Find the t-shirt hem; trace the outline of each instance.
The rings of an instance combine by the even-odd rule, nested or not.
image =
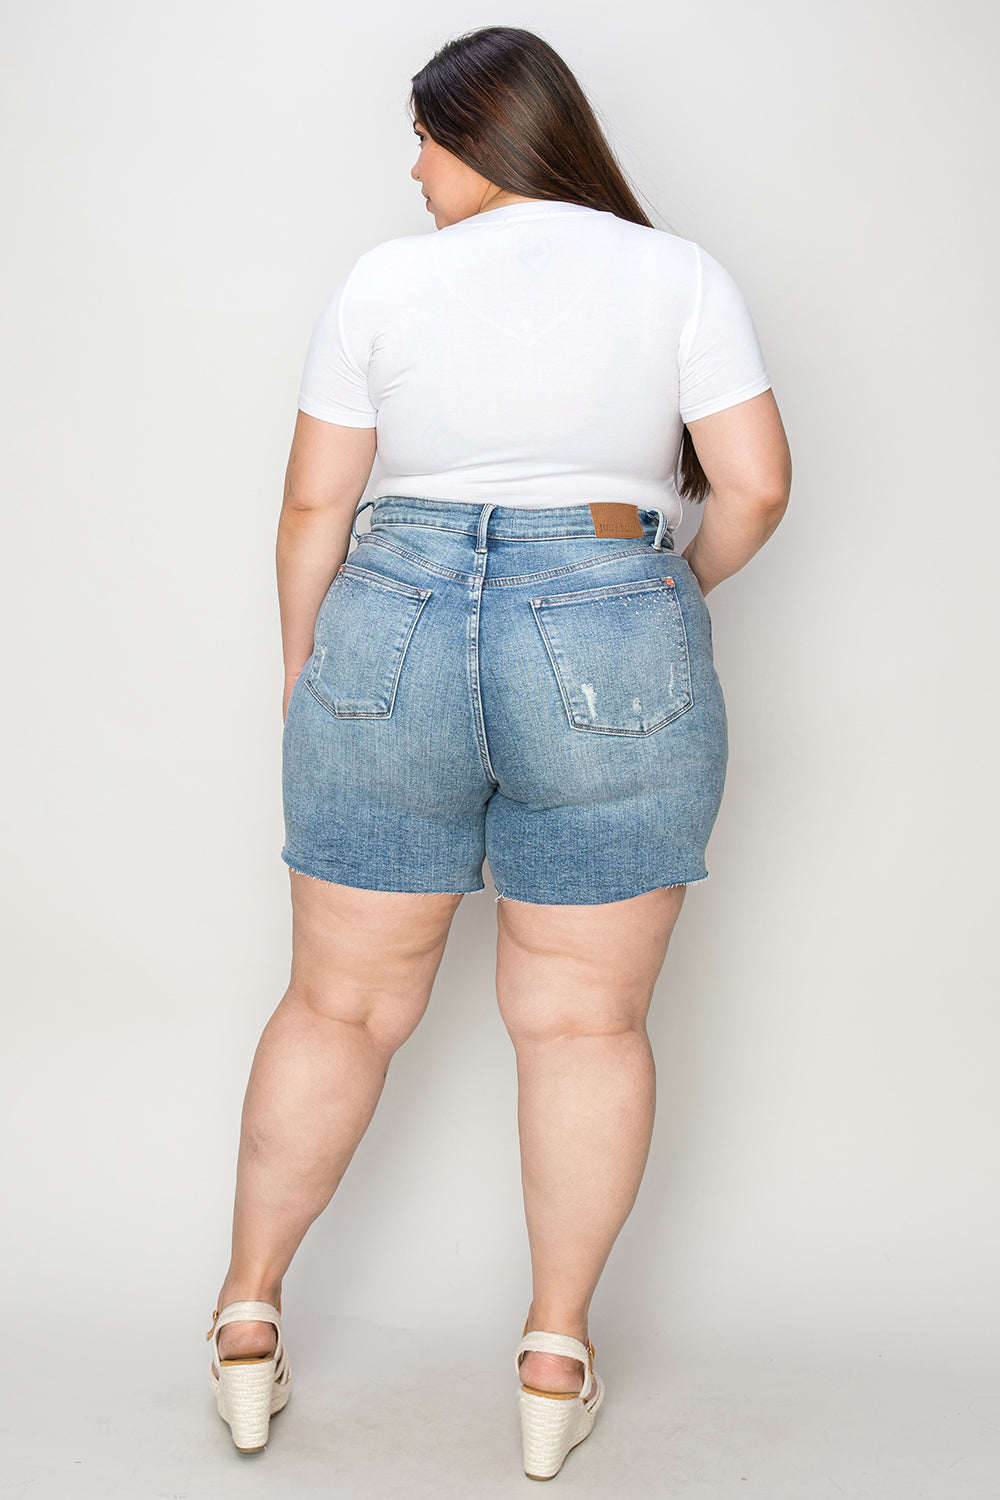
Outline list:
[[[693,407],[680,408],[681,419],[686,422],[717,413],[772,388],[772,382],[765,376],[723,396],[712,398]]]
[[[299,396],[298,408],[307,414],[322,420],[341,425],[359,428],[374,428],[377,424],[377,414],[362,414],[341,406],[332,406],[327,403],[317,402],[311,398]]]

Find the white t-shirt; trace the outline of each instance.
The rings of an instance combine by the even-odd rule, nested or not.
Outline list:
[[[717,412],[771,388],[752,317],[731,275],[695,242],[579,204],[532,200],[491,209],[441,229],[384,241],[360,256],[326,303],[311,336],[297,405],[314,417],[349,427],[376,427],[378,476],[370,495],[407,495],[518,506],[559,506],[612,500],[663,510],[672,529],[683,515],[675,484],[684,422]]]

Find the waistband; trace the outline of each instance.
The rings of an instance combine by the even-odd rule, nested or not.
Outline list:
[[[355,527],[359,515],[371,505],[370,525],[418,525],[461,533],[477,539],[478,546],[488,537],[497,540],[525,540],[624,536],[653,537],[652,545],[659,550],[674,550],[673,538],[663,510],[613,502],[592,506],[588,503],[565,506],[531,507],[507,506],[491,502],[454,501],[402,495],[363,500],[356,509],[351,533],[355,541],[359,540]]]

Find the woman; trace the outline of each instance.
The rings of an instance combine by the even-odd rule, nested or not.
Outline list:
[[[290,986],[260,1038],[244,1104],[230,1265],[213,1314],[211,1381],[238,1448],[259,1450],[290,1388],[279,1318],[282,1279],[307,1228],[329,1202],[373,1114],[393,1055],[422,1017],[461,895],[481,889],[484,855],[498,890],[497,997],[517,1055],[519,1137],[534,1292],[517,1355],[526,1474],[550,1478],[591,1427],[603,1396],[587,1319],[597,1281],[639,1189],[654,1118],[654,1065],[644,1020],[688,884],[708,878],[703,853],[721,802],[727,757],[726,720],[704,595],[746,563],[777,527],[790,491],[789,451],[750,314],[729,274],[693,242],[654,228],[637,203],[572,72],[542,39],[522,29],[488,26],[449,43],[414,77],[410,103],[420,151],[413,169],[437,231],[386,241],[360,257],[323,309],[307,353],[276,548],[285,665],[283,790],[294,924]],[[683,512],[678,493],[706,502],[701,528],[682,558],[671,540]],[[370,529],[357,538],[354,515],[370,504]],[[383,475],[359,508],[377,454]]]

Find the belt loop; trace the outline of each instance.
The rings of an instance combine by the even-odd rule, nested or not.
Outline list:
[[[364,509],[375,504],[375,499],[369,499],[361,502],[356,509],[352,520],[351,535],[356,543],[360,540],[355,530],[355,525],[358,518]]]
[[[639,513],[648,515],[654,513],[658,515],[659,520],[654,540],[651,546],[658,550],[664,550],[662,546],[662,539],[665,530],[669,538],[669,544],[667,550],[674,551],[673,536],[675,529],[666,522],[666,512],[659,507],[649,507]]]
[[[490,516],[495,508],[495,502],[485,503],[482,509],[479,521],[476,545],[476,552],[486,552],[486,535]]]

